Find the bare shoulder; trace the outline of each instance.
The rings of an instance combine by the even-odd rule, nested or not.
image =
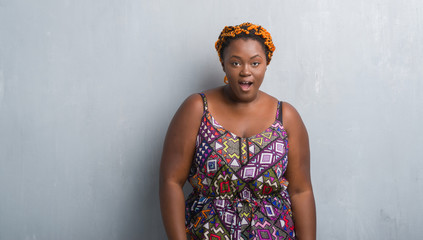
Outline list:
[[[277,101],[279,100],[275,97],[263,91],[260,91],[260,93],[262,96],[263,97],[267,100],[272,100]]]
[[[305,128],[304,124],[300,115],[294,106],[287,102],[283,102],[282,105],[282,111],[283,123],[285,128],[288,132],[288,134],[290,130],[293,131],[298,130],[296,129],[301,128],[305,129]]]
[[[293,118],[295,118],[299,117],[299,114],[295,107],[289,103],[284,101],[283,103],[282,101],[282,111],[284,119],[285,122],[285,120],[287,121]]]
[[[216,101],[220,102],[223,101],[223,86],[220,86],[215,88],[209,89],[204,91],[205,96],[206,95],[208,103],[210,101]]]
[[[185,109],[189,111],[190,112],[200,114],[203,112],[203,101],[201,95],[197,93],[193,94],[191,94],[191,95],[187,97],[181,105],[180,109]]]
[[[185,125],[186,124],[190,124],[195,123],[200,121],[201,116],[203,112],[203,102],[202,97],[198,94],[193,94],[189,96],[188,96],[181,105],[175,114],[173,121],[173,123],[177,123]]]

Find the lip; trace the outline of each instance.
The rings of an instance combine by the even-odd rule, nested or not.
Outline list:
[[[253,82],[251,81],[239,81],[238,83],[242,91],[246,91],[250,90],[253,84]]]

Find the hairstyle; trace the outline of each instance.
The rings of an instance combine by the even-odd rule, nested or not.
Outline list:
[[[241,38],[244,39],[251,39],[256,40],[261,43],[265,50],[267,65],[270,63],[275,47],[272,41],[271,35],[266,29],[259,25],[252,24],[252,23],[247,22],[239,25],[233,26],[225,26],[225,27],[220,34],[215,44],[216,49],[221,63],[223,63],[223,56],[224,50],[230,43],[233,40]]]

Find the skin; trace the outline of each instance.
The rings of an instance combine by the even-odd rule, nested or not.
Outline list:
[[[228,78],[229,84],[225,86],[209,90],[205,92],[208,101],[209,111],[224,128],[240,137],[250,137],[266,129],[274,122],[277,106],[277,99],[259,90],[264,78],[267,67],[264,48],[258,41],[250,39],[238,39],[233,41],[224,50],[222,67]],[[200,124],[203,111],[203,103],[201,97],[196,93],[187,98],[177,111],[171,122],[165,139],[160,169],[160,201],[162,216],[168,238],[172,240],[186,240],[185,225],[185,201],[182,189],[188,177],[195,149],[195,142]],[[308,136],[307,131],[300,116],[293,106],[284,101],[283,106],[283,123],[288,134],[289,142],[288,165],[285,176],[289,182],[288,191],[290,195],[297,239],[301,240],[316,239],[316,221],[315,206],[310,175],[310,156]]]

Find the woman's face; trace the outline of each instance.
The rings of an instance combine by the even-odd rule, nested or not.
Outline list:
[[[261,43],[252,39],[244,39],[240,38],[232,41],[224,50],[223,55],[223,69],[228,79],[230,88],[231,88],[233,96],[242,101],[253,101],[256,97],[264,78],[267,66],[265,51]]]

